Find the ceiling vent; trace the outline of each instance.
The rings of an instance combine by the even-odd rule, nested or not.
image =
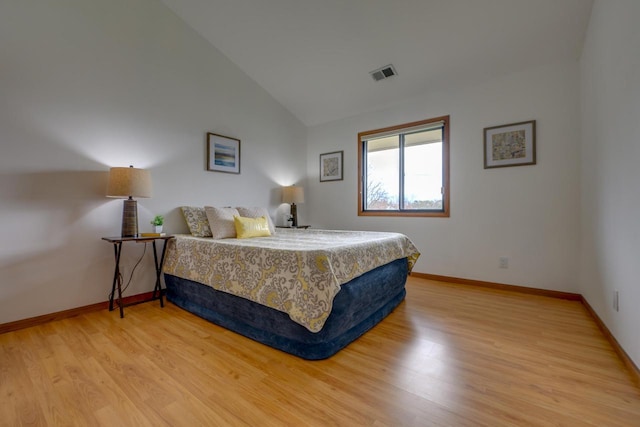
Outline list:
[[[380,81],[391,77],[397,75],[397,72],[392,64],[383,67],[376,70],[372,71],[369,73],[375,81]]]

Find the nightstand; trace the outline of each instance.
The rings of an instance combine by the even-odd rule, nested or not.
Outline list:
[[[118,292],[117,302],[120,312],[120,317],[124,318],[124,305],[122,299],[122,279],[119,266],[123,243],[129,242],[144,243],[151,242],[153,249],[156,278],[155,286],[151,298],[146,300],[134,302],[135,304],[159,299],[161,307],[164,307],[161,284],[161,272],[164,261],[167,241],[175,237],[171,235],[164,236],[142,237],[104,237],[101,239],[113,244],[115,259],[115,268],[111,294],[109,300],[109,311],[113,311],[114,307],[114,302],[116,287]],[[164,242],[160,259],[159,261],[156,248],[156,240],[160,240]]]

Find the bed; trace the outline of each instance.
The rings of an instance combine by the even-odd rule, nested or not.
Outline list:
[[[330,357],[380,322],[404,299],[406,279],[419,255],[418,251],[406,236],[396,233],[314,230],[279,229],[273,236],[248,239],[216,239],[179,235],[168,242],[165,262],[163,268],[168,300],[180,307],[212,322],[262,343],[305,359],[316,360]]]

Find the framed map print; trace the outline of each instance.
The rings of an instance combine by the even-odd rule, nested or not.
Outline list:
[[[493,168],[536,164],[536,120],[523,122],[491,127],[484,129],[484,169]]]
[[[343,180],[343,151],[339,151],[337,152],[326,153],[320,155],[320,181],[334,181]]]

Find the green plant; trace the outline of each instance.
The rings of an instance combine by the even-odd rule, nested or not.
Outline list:
[[[155,226],[162,226],[164,222],[164,217],[161,215],[156,215],[150,223]]]

